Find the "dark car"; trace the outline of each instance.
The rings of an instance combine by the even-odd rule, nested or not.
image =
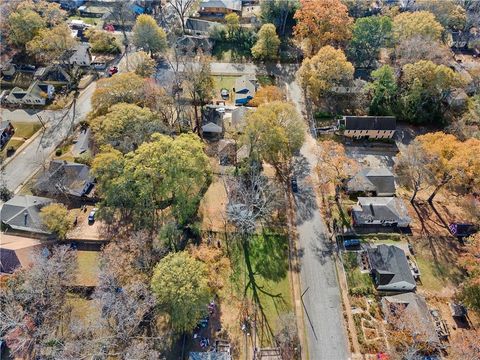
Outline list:
[[[115,66],[111,67],[110,67],[108,71],[108,74],[110,77],[117,73],[118,73],[118,68]]]
[[[344,240],[344,242],[343,243],[346,250],[353,249],[359,249],[361,244],[361,241],[358,239],[347,239],[349,240]]]
[[[291,180],[291,184],[292,192],[297,193],[298,191],[298,186],[296,177],[293,177]]]

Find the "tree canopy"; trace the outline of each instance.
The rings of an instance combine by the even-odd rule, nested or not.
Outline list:
[[[252,54],[255,59],[266,60],[272,60],[277,58],[280,40],[276,32],[276,27],[272,24],[263,24],[258,34],[258,38],[256,43],[252,48]]]
[[[164,52],[167,48],[166,34],[164,30],[160,27],[152,17],[148,15],[143,14],[137,17],[135,25],[133,29],[133,38],[134,44],[138,47],[151,54],[159,53]]]
[[[450,68],[443,65],[437,65],[430,61],[421,60],[413,64],[407,64],[403,67],[402,86],[403,87],[401,99],[402,115],[406,120],[419,123],[426,122],[432,122],[439,119],[442,121],[442,101],[451,89],[462,86],[464,82],[462,78]]]
[[[26,45],[27,52],[39,61],[45,62],[49,62],[60,59],[64,53],[74,47],[77,42],[71,35],[71,29],[65,24],[61,24],[49,29],[40,29],[37,35],[30,41]]]
[[[281,101],[285,100],[285,95],[283,91],[279,87],[271,85],[261,87],[255,94],[255,97],[249,101],[249,106],[259,106],[259,105],[275,101]]]
[[[41,29],[45,29],[46,24],[43,18],[36,12],[30,9],[21,9],[18,11],[11,13],[8,19],[8,29],[9,33],[8,40],[14,45],[18,47],[23,47],[39,33]]]
[[[144,92],[145,82],[143,78],[134,73],[121,73],[109,78],[101,79],[97,81],[97,85],[94,93],[92,97],[92,106],[94,115],[105,115],[110,107],[118,102],[142,105],[144,100]]]
[[[414,37],[422,36],[426,41],[431,40],[440,40],[443,30],[442,25],[438,22],[433,14],[427,11],[419,11],[415,12],[404,12],[396,16],[393,20],[393,27],[394,37],[396,41],[400,41]]]
[[[293,16],[295,12],[299,5],[298,0],[272,0],[268,1],[260,1],[261,11],[261,19],[264,24],[273,23],[283,37],[284,36],[287,26],[292,26],[293,22]]]
[[[93,131],[96,144],[100,147],[109,144],[115,148],[125,153],[135,150],[140,145],[145,141],[149,140],[151,134],[157,132],[164,133],[168,130],[166,126],[157,115],[147,108],[142,108],[134,104],[119,103],[110,107],[107,114],[94,118],[91,122],[91,126]]]
[[[294,154],[299,151],[305,139],[305,133],[306,127],[303,120],[294,105],[290,103],[276,101],[269,103],[260,105],[255,112],[249,112],[247,116],[247,124],[244,136],[244,141],[249,144],[253,154],[275,167],[277,174],[282,180],[286,180],[290,173],[290,163]]]
[[[358,65],[370,67],[375,60],[377,59],[380,49],[388,44],[391,40],[393,23],[389,17],[385,16],[368,16],[370,17],[360,18],[355,21],[352,33],[352,38],[349,45],[349,53]]]
[[[371,115],[395,115],[396,98],[398,89],[394,70],[390,65],[385,65],[371,73],[373,81],[367,86],[371,93],[371,100],[369,110]]]
[[[294,18],[298,21],[294,29],[294,34],[297,39],[303,43],[303,48],[308,56],[316,53],[321,47],[329,44],[334,45],[342,43],[351,38],[351,25],[354,21],[349,17],[347,7],[339,0],[300,0],[300,8],[295,12]]]
[[[87,29],[85,34],[88,39],[91,46],[91,50],[93,53],[97,53],[116,54],[120,52],[120,45],[116,37],[110,33],[106,31],[94,29]]]
[[[105,148],[94,159],[92,165],[92,171],[97,179],[99,192],[104,196],[100,204],[100,213],[110,216],[118,211],[122,219],[131,221],[136,228],[157,229],[160,221],[158,210],[170,207],[169,212],[178,223],[183,225],[191,221],[196,213],[201,196],[210,182],[210,166],[209,161],[203,150],[203,145],[198,137],[193,134],[182,134],[175,138],[156,133],[152,136],[151,141],[142,143],[135,151],[124,156],[110,147]]]
[[[194,329],[202,317],[206,314],[207,306],[210,301],[210,290],[208,286],[208,274],[205,264],[193,258],[186,252],[170,253],[158,263],[154,270],[151,282],[151,286],[160,308],[170,315],[171,324],[174,330],[181,332],[188,332]]]
[[[73,217],[69,213],[68,209],[62,204],[57,203],[53,203],[45,206],[41,208],[40,214],[44,227],[49,231],[53,233],[60,239],[65,239],[68,231],[73,227]]]
[[[308,93],[314,102],[318,102],[323,96],[335,87],[342,86],[347,86],[353,79],[354,68],[352,64],[348,62],[345,55],[342,50],[333,48],[332,46],[323,46],[313,58],[308,58],[303,61],[301,66],[297,73],[297,77],[301,85]]]
[[[465,27],[467,18],[466,11],[457,1],[453,0],[417,0],[415,3],[416,8],[422,10],[430,12],[434,14],[436,18],[444,28],[448,28],[454,30],[461,30]]]

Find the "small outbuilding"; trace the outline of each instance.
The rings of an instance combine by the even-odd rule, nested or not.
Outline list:
[[[379,196],[395,196],[395,186],[394,175],[386,168],[364,168],[352,177],[346,184],[346,192],[350,194],[359,194]]]

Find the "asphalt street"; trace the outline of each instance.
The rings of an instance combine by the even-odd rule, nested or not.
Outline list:
[[[38,113],[46,123],[46,130],[36,138],[18,154],[5,166],[3,176],[9,190],[14,191],[24,184],[30,177],[44,165],[50,156],[61,143],[73,130],[75,125],[85,118],[85,117],[91,109],[91,97],[95,89],[96,83],[94,82],[87,87],[80,95],[78,99],[74,118],[73,113],[73,107],[67,110],[51,111],[42,111]],[[5,111],[3,111],[4,118],[10,118]],[[31,113],[32,116],[37,116]]]
[[[305,142],[295,163],[295,174],[297,178],[299,191],[295,196],[296,215],[298,239],[297,247],[300,265],[300,279],[303,295],[302,300],[307,337],[309,360],[346,360],[350,358],[347,335],[343,320],[342,303],[336,272],[333,254],[334,249],[329,237],[325,223],[317,206],[317,200],[312,179],[315,177],[316,153],[317,143],[308,132]],[[301,114],[304,110],[302,91],[292,76],[285,78],[288,100],[294,102]]]

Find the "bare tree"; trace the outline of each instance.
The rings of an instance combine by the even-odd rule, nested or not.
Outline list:
[[[13,354],[18,357],[27,358],[41,357],[42,352],[45,348],[45,342],[52,340],[57,341],[61,335],[57,331],[60,321],[68,308],[65,303],[68,286],[74,283],[76,263],[76,254],[68,246],[55,247],[52,252],[45,249],[34,255],[31,267],[15,272],[12,279],[0,294],[0,334],[6,341]]]
[[[191,10],[194,4],[196,4],[198,0],[168,0],[170,4],[177,14],[182,25],[182,30],[184,34],[185,32],[185,26],[186,18]]]
[[[123,44],[125,49],[124,51],[126,63],[126,68],[128,72],[129,69],[128,58],[128,54],[129,40],[127,34],[127,26],[135,21],[135,16],[133,8],[135,1],[131,0],[123,0],[111,3],[110,8],[109,16],[114,19],[117,24],[120,24],[121,30],[123,37]]]
[[[296,324],[296,319],[294,313],[291,312],[286,314],[281,315],[279,319],[281,326],[280,330],[275,334],[275,340],[277,345],[280,349],[281,355],[283,360],[289,360],[300,359],[300,347]]]
[[[256,166],[252,166],[246,175],[236,177],[229,179],[225,179],[228,197],[227,214],[228,219],[234,225],[238,232],[243,237],[247,237],[254,233],[258,223],[267,219],[271,216],[274,210],[279,204],[279,195],[274,186],[265,176],[260,173],[260,169]]]
[[[413,193],[410,202],[413,203],[419,190],[421,190],[422,186],[426,184],[431,176],[430,172],[428,169],[428,165],[430,161],[429,157],[425,153],[423,147],[418,141],[414,140],[412,143],[402,149],[396,159],[396,163],[395,167],[396,171],[399,176],[399,181],[413,189]]]

